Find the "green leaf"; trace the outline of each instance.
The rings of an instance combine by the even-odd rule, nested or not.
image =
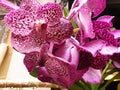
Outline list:
[[[63,9],[64,15],[66,18],[69,14],[69,10],[65,7]]]
[[[30,73],[31,76],[36,77],[38,76],[38,68],[33,68],[35,69],[31,72]]]

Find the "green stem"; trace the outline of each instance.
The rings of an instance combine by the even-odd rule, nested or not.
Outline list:
[[[89,90],[89,88],[87,84],[83,81],[81,81],[80,79],[79,84],[81,84],[85,90]]]
[[[91,90],[95,90],[94,85],[92,84],[90,84]]]
[[[112,63],[112,59],[111,61],[110,59],[108,63],[102,72],[102,76],[103,76]]]

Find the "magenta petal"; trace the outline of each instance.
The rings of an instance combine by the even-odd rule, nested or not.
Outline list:
[[[92,55],[95,56],[97,51],[101,50],[104,45],[106,45],[105,41],[101,40],[94,40],[90,42],[89,42],[82,46],[83,48],[90,52],[91,52]]]
[[[86,68],[85,70],[78,70],[80,71],[76,70],[76,68],[75,67],[65,60],[61,58],[53,56],[53,55],[48,54],[48,58],[45,59],[47,60],[45,64],[45,68],[46,68],[50,76],[51,77],[55,80],[54,81],[65,86],[67,88],[68,88],[75,82],[81,79],[82,75],[86,72]]]
[[[115,39],[120,38],[120,30],[114,30],[109,33],[113,34]]]
[[[106,41],[109,45],[113,45],[116,46],[117,44],[117,40],[115,40],[114,35],[110,33],[110,26],[107,22],[99,21],[93,21],[93,26],[95,34],[96,34],[96,38],[98,38]]]
[[[64,44],[60,45],[60,49],[59,47],[58,49],[54,51],[54,55],[58,57],[62,58],[69,62],[70,62],[71,49],[75,46],[67,39]]]
[[[76,22],[80,29],[84,31],[81,32],[83,32],[85,37],[88,37],[93,38],[94,36],[93,29],[93,25],[91,19],[91,13],[89,9],[90,8],[85,7],[87,6],[82,6],[80,10],[79,9],[79,13],[78,16],[79,14],[78,19],[80,19],[76,21],[78,22]],[[72,18],[76,19],[75,20],[75,22],[77,17],[76,16]]]
[[[38,32],[33,32],[27,36],[16,35],[12,33],[11,41],[14,48],[15,49],[20,52],[23,53],[28,53],[32,51],[40,51],[41,48],[43,44],[46,44],[46,42]]]
[[[74,0],[74,1],[71,8],[68,18],[69,19],[70,19],[75,15],[78,13],[81,8],[87,1],[88,0]]]
[[[115,66],[120,69],[120,53],[115,53],[111,56],[111,60],[112,59]]]
[[[66,19],[62,18],[60,19],[60,23],[54,26],[48,26],[47,29],[47,39],[50,43],[51,41],[58,44],[59,44],[65,40],[66,39],[70,38],[72,36],[73,32],[73,27],[70,21]]]
[[[31,16],[34,16],[35,19],[37,16],[37,10],[40,6],[41,8],[41,2],[40,4],[39,0],[22,0],[20,4],[20,8],[27,11],[31,14],[33,15]]]
[[[107,55],[102,55],[101,53],[97,52],[96,57],[95,55],[94,60],[92,64],[91,63],[91,67],[95,68],[96,69],[100,69],[104,68],[104,67],[107,63],[108,59],[109,59]]]
[[[91,10],[92,13],[93,11],[93,17],[96,17],[97,16],[105,9],[106,5],[106,0],[87,0],[87,4],[88,6]]]
[[[20,8],[16,5],[7,0],[0,0],[0,5],[4,7],[9,10],[13,10],[18,9]]]
[[[14,34],[28,35],[32,30],[33,30],[34,20],[30,13],[26,11],[19,9],[17,10],[12,11],[5,16],[5,21],[7,25],[12,31]]]
[[[100,83],[101,79],[102,79],[101,75],[101,71],[96,69],[94,69],[90,67],[88,71],[84,74],[82,78],[83,78],[85,82],[94,83],[95,84]]]
[[[74,65],[77,69],[76,65],[77,67],[78,65],[79,60],[78,62],[79,56],[79,52],[77,47],[73,46],[71,50],[71,61],[70,61],[72,65]]]
[[[58,23],[60,19],[63,15],[62,13],[62,9],[60,5],[55,3],[46,3],[48,4],[43,5],[45,6],[39,7],[37,14],[38,12],[38,18],[40,19],[42,18],[46,21],[44,22],[48,22],[48,25],[52,26]]]
[[[118,52],[118,48],[114,46],[104,46],[99,52],[104,55],[112,55],[117,52]]]
[[[113,26],[112,21],[112,19],[115,17],[113,16],[105,15],[100,17],[96,20],[99,21],[107,22],[111,27]]]
[[[50,77],[50,76],[46,69],[44,68],[46,67],[39,67],[38,70],[38,79],[43,82],[53,82],[55,81],[51,78],[53,77]]]
[[[39,60],[41,59],[40,54],[40,52],[33,52],[26,54],[24,58],[24,63],[28,71],[31,72],[33,70],[34,70],[35,67],[39,65]]]
[[[119,63],[115,61],[113,61],[113,63],[115,66],[116,67],[119,69],[120,69],[120,63]]]

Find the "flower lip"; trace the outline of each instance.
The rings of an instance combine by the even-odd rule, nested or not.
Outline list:
[[[36,23],[36,31],[40,31],[42,29],[46,29],[47,27],[47,25],[44,20],[37,20]]]

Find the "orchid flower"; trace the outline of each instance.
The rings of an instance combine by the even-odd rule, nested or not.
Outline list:
[[[102,68],[106,65],[108,60],[108,56],[106,55],[101,54],[99,51],[100,50],[106,45],[106,42],[102,40],[96,40],[90,41],[87,43],[83,45],[80,45],[80,43],[77,43],[73,40],[75,39],[72,39],[72,43],[79,48],[79,59],[78,70],[83,70],[81,69],[87,68],[88,70],[83,76],[83,80],[90,83],[96,83],[94,84],[99,83],[100,83],[102,78],[101,76],[101,72],[100,74]],[[95,78],[94,78],[94,80],[91,76],[91,74],[95,75],[93,77],[97,77]],[[95,72],[99,72],[100,73],[95,73]],[[88,77],[91,77],[91,78],[88,79]]]
[[[70,38],[72,34],[73,30],[73,29],[72,25],[70,21],[64,18],[63,17],[62,10],[60,5],[55,3],[49,3],[42,5],[41,4],[38,0],[22,0],[22,1],[18,9],[11,10],[5,17],[5,21],[7,25],[10,29],[12,32],[12,44],[14,48],[18,51],[22,53],[28,53],[32,51],[39,51],[39,50],[41,47],[41,45],[48,44],[51,42],[56,43],[54,44],[59,44],[65,41],[65,39]]]
[[[111,30],[112,25],[111,21],[113,18],[113,16],[103,16],[99,18],[98,17],[97,21],[93,21],[94,31],[96,34],[96,38],[102,39],[103,40],[107,42],[107,46],[106,46],[101,49],[101,52],[102,54],[112,56],[110,57],[113,61],[114,65],[118,68],[120,67],[119,60],[120,62],[119,55],[120,57],[119,52],[120,54],[119,47],[119,40],[120,36],[118,35],[120,35],[120,31],[118,30]]]
[[[106,4],[106,1],[104,0],[75,0],[73,4],[72,5],[72,9],[71,7],[70,13],[68,17],[68,19],[71,19],[72,18],[77,24],[81,30],[81,33],[85,35],[81,37],[84,37],[82,38],[87,37],[94,38],[93,28],[91,20],[91,17],[95,17],[99,15],[105,8]],[[100,3],[102,4],[99,4]]]
[[[74,1],[69,14],[67,18],[63,17],[62,8],[59,4],[55,3],[51,3],[49,2],[45,4],[40,3],[39,0],[22,0],[19,7],[17,6],[7,0],[0,0],[0,5],[1,5],[9,10],[9,13],[5,16],[4,20],[6,24],[10,29],[12,33],[11,36],[11,41],[14,49],[21,53],[25,54],[24,61],[23,61],[29,73],[34,76],[32,73],[35,73],[38,79],[44,82],[48,82],[57,83],[64,86],[69,89],[73,84],[82,79],[86,82],[98,84],[101,81],[102,77],[101,71],[105,66],[110,58],[113,60],[114,65],[118,68],[120,68],[120,41],[119,43],[120,35],[120,30],[111,30],[113,16],[108,16],[108,15],[100,17],[96,20],[92,20],[99,15],[105,8],[106,4],[106,0],[74,0]],[[71,22],[70,23],[71,19],[76,23],[79,29],[73,38],[73,26]]]
[[[53,49],[53,53],[48,52],[50,51],[44,51],[46,50],[44,49],[41,50],[45,50],[41,52],[43,53],[39,52],[33,52],[26,54],[26,55],[24,59],[24,63],[26,66],[29,72],[33,71],[35,69],[33,68],[38,68],[38,79],[44,82],[54,82],[54,83],[56,82],[60,84],[65,86],[66,88],[70,88],[71,85],[77,81],[82,78],[83,74],[87,71],[87,68],[86,68],[79,70],[78,69],[79,56],[79,52],[76,46],[68,39],[69,40],[66,40],[64,44],[60,45],[55,45]]]
[[[118,30],[113,30],[113,31],[111,30],[112,24],[111,20],[115,17],[111,16],[106,15],[106,16],[99,17],[97,20],[93,20],[92,23],[93,27],[93,31],[95,35],[95,37],[91,39],[90,38],[86,38],[84,37],[83,39],[81,31],[79,30],[76,36],[76,39],[81,43],[79,44],[83,46],[83,47],[88,43],[92,42],[96,40],[96,41],[103,40],[106,44],[103,45],[99,50],[99,54],[102,56],[104,56],[104,60],[102,57],[95,61],[99,62],[100,59],[100,62],[104,62],[104,64],[102,63],[103,66],[101,68],[106,65],[109,58],[109,56],[111,56],[111,60],[112,59],[115,66],[119,68],[120,64],[119,66],[119,58],[117,58],[116,57],[117,54],[117,57],[119,57],[119,49],[118,51],[119,45],[119,39],[120,31]],[[98,83],[97,79],[95,80],[93,81],[92,79],[88,80],[84,80],[91,83],[95,83],[97,81]],[[83,76],[83,79],[86,79],[86,77],[89,77],[89,74],[85,74],[85,76]],[[97,69],[101,69],[99,68],[95,68],[96,65],[93,64],[92,66],[95,66],[91,68]],[[92,44],[89,44],[90,47],[94,49],[94,47]],[[89,70],[93,71],[95,71],[90,69],[87,71],[90,72]],[[84,40],[84,42],[83,44],[81,40]],[[90,48],[87,48],[87,50],[90,50]],[[99,65],[97,62],[98,66],[100,66],[102,65]],[[95,47],[99,47],[97,46],[95,46]],[[99,81],[100,79],[100,78],[98,79]],[[91,50],[90,52],[92,53]],[[100,76],[102,75],[97,75]],[[95,57],[94,58],[95,60]]]

